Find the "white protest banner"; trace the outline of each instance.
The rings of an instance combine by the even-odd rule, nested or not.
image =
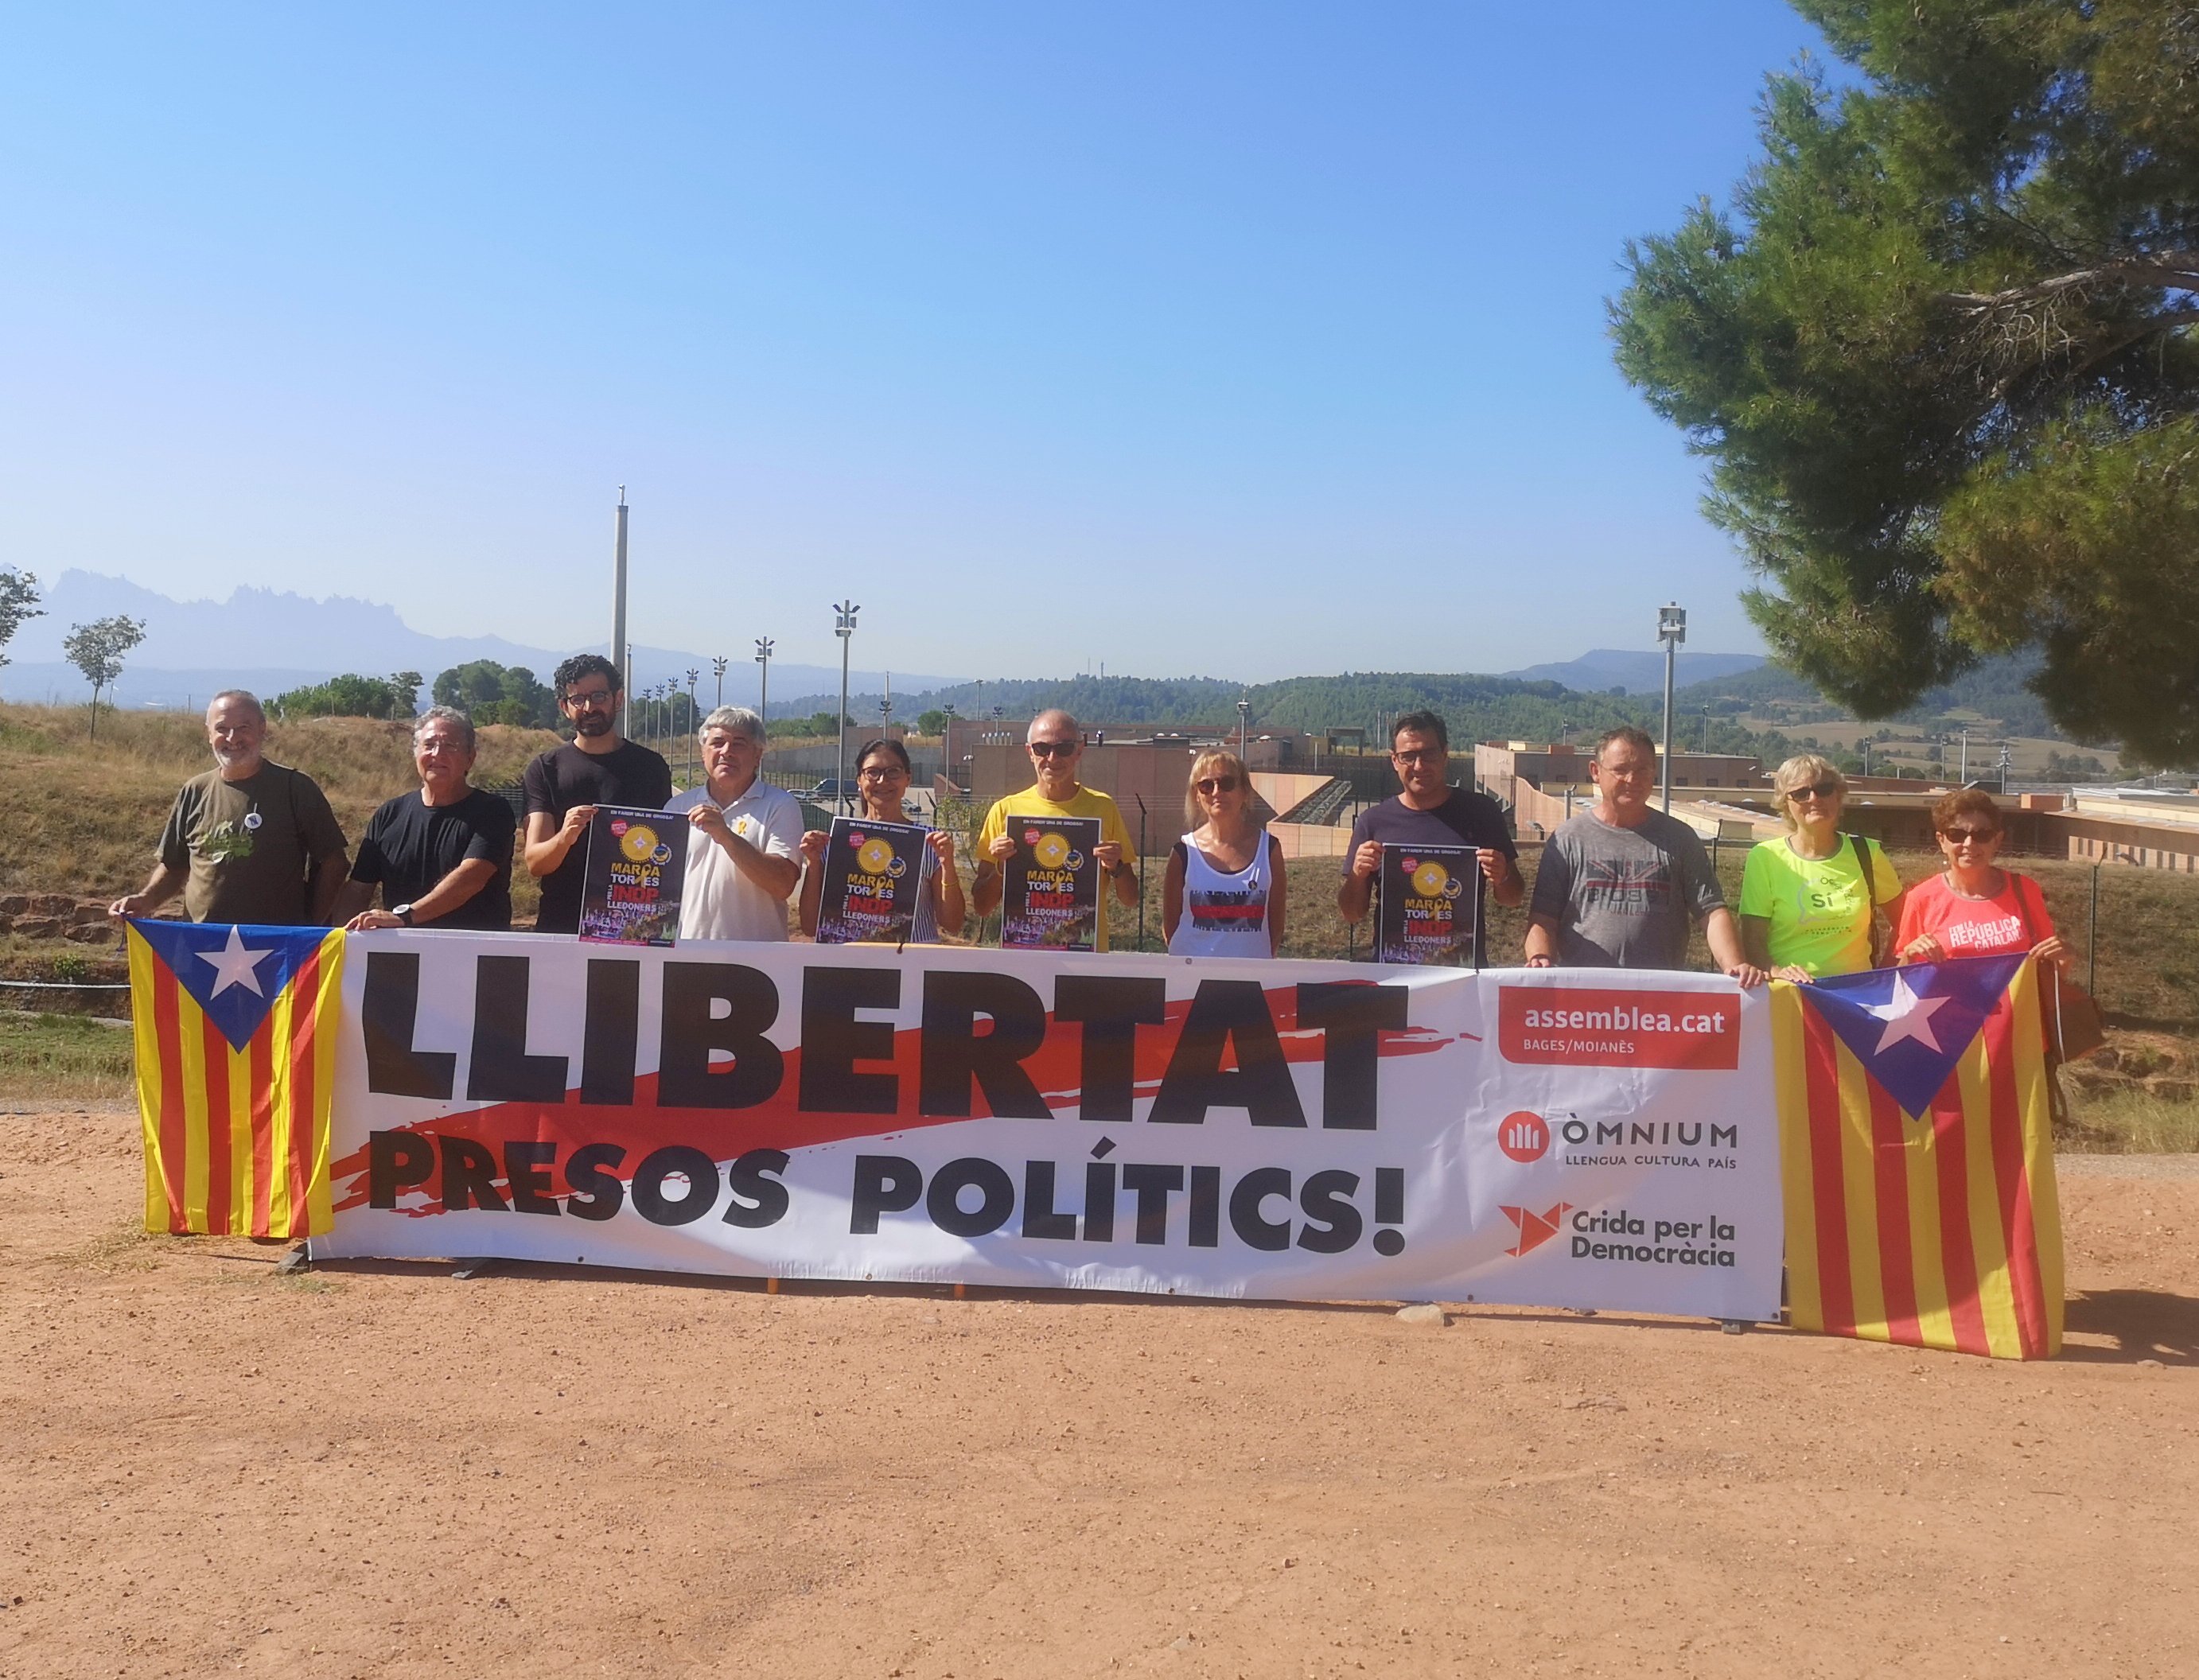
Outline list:
[[[1767,1319],[1777,1310],[1781,1219],[1764,1006],[1717,977],[1610,975],[1572,995],[1577,976],[981,949],[699,942],[613,951],[556,936],[388,932],[350,936],[333,1122],[335,1227],[315,1256],[487,1257],[751,1275],[1081,1287],[1273,1298],[1482,1300]]]

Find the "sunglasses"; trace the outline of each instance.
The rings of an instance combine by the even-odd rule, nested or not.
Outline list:
[[[1837,797],[1840,791],[1840,785],[1830,782],[1821,782],[1792,790],[1788,796],[1790,800],[1798,801],[1811,799],[1828,801]]]
[[[1197,790],[1202,795],[1211,796],[1218,792],[1224,793],[1234,792],[1239,786],[1239,779],[1234,775],[1200,779],[1195,784]]]
[[[1068,758],[1075,755],[1080,750],[1080,744],[1073,742],[1034,742],[1027,744],[1028,750],[1032,755],[1038,758],[1056,757]]]
[[[2000,837],[2001,831],[1996,828],[1980,827],[1951,827],[1939,831],[1941,837],[1957,845],[1968,842],[1980,843]]]

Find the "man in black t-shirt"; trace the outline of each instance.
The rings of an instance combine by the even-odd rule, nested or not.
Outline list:
[[[1354,824],[1337,900],[1345,922],[1356,925],[1368,914],[1384,844],[1467,846],[1476,848],[1480,872],[1495,901],[1507,907],[1519,905],[1525,891],[1515,848],[1501,807],[1485,795],[1448,785],[1448,732],[1443,718],[1431,711],[1414,711],[1401,715],[1393,726],[1391,757],[1403,791],[1363,811]],[[1485,932],[1477,915],[1474,959],[1477,967],[1485,962]]]
[[[623,688],[616,667],[601,656],[584,653],[563,662],[552,676],[560,709],[576,730],[575,741],[535,756],[524,771],[526,822],[523,855],[528,870],[541,882],[537,932],[576,933],[579,930],[586,860],[585,838],[598,803],[662,810],[673,796],[670,768],[660,754],[622,738],[616,726]]]
[[[422,715],[413,727],[414,757],[422,787],[384,802],[369,821],[351,877],[338,901],[337,915],[352,931],[400,926],[505,930],[511,925],[510,884],[516,820],[505,801],[470,786],[468,779],[476,755],[475,730],[464,713],[438,705]],[[370,909],[377,884],[384,908]]]

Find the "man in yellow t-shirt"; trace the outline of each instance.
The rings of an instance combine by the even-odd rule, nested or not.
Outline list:
[[[1126,907],[1135,907],[1140,895],[1131,840],[1115,802],[1109,795],[1080,785],[1076,775],[1083,747],[1077,720],[1063,710],[1048,710],[1032,719],[1025,742],[1036,779],[1033,788],[998,799],[988,811],[977,842],[977,865],[972,885],[972,906],[981,918],[998,907],[1004,885],[999,864],[1014,853],[1016,843],[1006,832],[1008,820],[1034,817],[1096,818],[1100,821],[1101,842],[1094,848],[1094,859],[1112,883],[1118,900]],[[1107,919],[1104,901],[1098,919],[1097,950],[1108,950]]]

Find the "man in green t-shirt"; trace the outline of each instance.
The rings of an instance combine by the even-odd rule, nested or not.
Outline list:
[[[1064,710],[1048,710],[1034,718],[1028,728],[1026,750],[1034,767],[1035,786],[995,801],[981,827],[976,848],[978,860],[972,884],[971,904],[981,919],[998,907],[1004,889],[1000,864],[1015,853],[1016,842],[1006,831],[1009,819],[1027,817],[1096,818],[1100,822],[1101,842],[1094,847],[1093,858],[1112,883],[1120,902],[1129,907],[1139,901],[1139,878],[1131,860],[1135,851],[1116,803],[1107,794],[1080,785],[1076,773],[1083,748],[1077,720]],[[1103,904],[1098,920],[1096,949],[1108,950],[1107,920]]]
[[[178,792],[158,844],[158,862],[144,889],[111,905],[115,918],[149,916],[179,892],[192,921],[276,925],[325,925],[349,872],[346,841],[323,792],[308,776],[263,757],[267,720],[255,697],[245,691],[225,691],[210,702],[205,723],[217,767],[188,781]]]

